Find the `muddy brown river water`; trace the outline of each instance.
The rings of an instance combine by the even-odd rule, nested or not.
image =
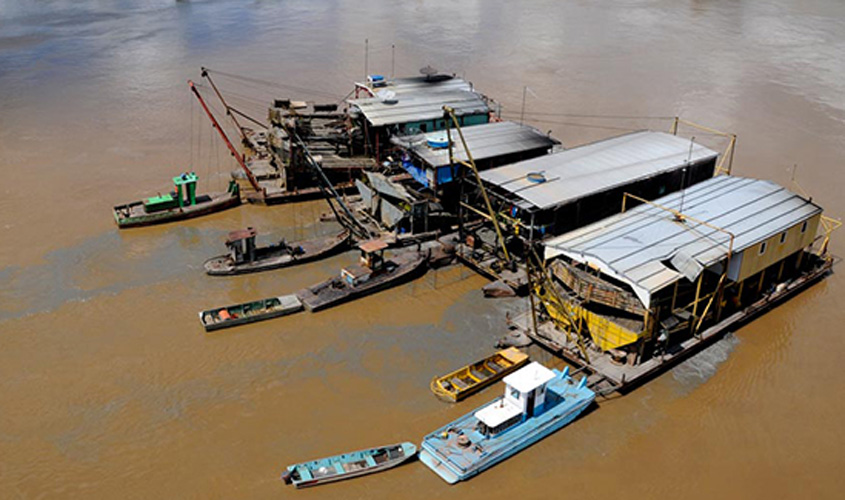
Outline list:
[[[527,309],[522,300],[483,301],[479,289],[486,281],[459,267],[438,271],[397,289],[317,314],[302,314],[205,336],[195,313],[207,307],[292,291],[325,278],[356,257],[350,253],[289,270],[216,280],[201,273],[203,259],[220,252],[226,231],[251,224],[268,237],[303,237],[335,230],[315,222],[325,208],[321,202],[270,208],[250,205],[183,224],[117,232],[109,208],[168,187],[169,177],[193,165],[205,190],[222,188],[232,164],[200,118],[184,81],[199,78],[199,65],[282,83],[289,89],[225,82],[236,105],[260,113],[272,97],[340,100],[364,74],[364,39],[369,39],[368,71],[391,74],[391,44],[396,44],[395,74],[412,75],[427,64],[462,76],[504,105],[504,116],[518,119],[524,86],[529,86],[525,120],[573,145],[636,128],[669,128],[670,120],[625,117],[682,117],[739,135],[733,173],[789,183],[796,163],[798,181],[833,217],[845,216],[845,3],[838,0],[656,0],[507,2],[494,0],[378,2],[356,1],[0,1],[0,392],[0,498],[841,498],[845,480],[845,382],[843,376],[845,301],[841,271],[628,396],[604,402],[598,410],[466,484],[450,487],[419,463],[353,481],[297,492],[281,484],[278,473],[289,463],[389,442],[414,440],[492,398],[498,387],[457,406],[440,403],[427,389],[431,377],[485,355],[504,330],[504,314]],[[712,147],[725,147],[718,137],[685,130]],[[839,234],[832,249],[843,254],[845,234]],[[538,361],[555,362],[539,350],[531,350]]]

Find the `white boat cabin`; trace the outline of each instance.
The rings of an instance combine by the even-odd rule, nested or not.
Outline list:
[[[495,403],[479,410],[473,415],[480,421],[480,431],[487,436],[494,435],[504,431],[515,424],[542,412],[546,391],[546,385],[556,377],[555,373],[538,362],[533,362],[503,379],[506,385],[504,397]]]

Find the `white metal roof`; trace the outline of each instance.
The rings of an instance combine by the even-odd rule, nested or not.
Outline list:
[[[472,91],[449,89],[445,90],[434,88],[422,88],[409,92],[397,92],[393,99],[385,101],[380,96],[347,100],[349,104],[361,111],[373,126],[379,126],[437,119],[441,119],[444,115],[443,106],[450,106],[458,116],[488,113],[489,109],[487,105],[480,95]]]
[[[718,153],[684,138],[660,132],[650,131],[640,131],[573,148],[556,153],[488,170],[480,174],[483,180],[499,187],[521,198],[537,208],[545,209],[669,171],[682,168],[687,164],[716,158]],[[540,173],[547,181],[539,183],[531,182],[527,175],[532,173]]]
[[[436,90],[440,91],[445,90],[458,90],[469,91],[473,90],[471,84],[460,78],[443,75],[438,75],[432,78],[428,78],[424,76],[414,77],[403,77],[386,80],[386,84],[380,87],[370,87],[375,92],[386,89],[402,94],[421,90],[425,91]]]
[[[547,383],[555,377],[554,372],[541,364],[535,361],[504,378],[504,383],[522,393],[527,393]]]
[[[485,407],[475,412],[474,416],[479,420],[489,427],[493,428],[498,426],[512,418],[522,413],[522,409],[506,398],[502,398],[496,402]]]
[[[655,200],[656,204],[677,210],[689,217],[685,222],[678,222],[671,213],[650,204],[643,204],[624,212],[549,240],[545,244],[545,258],[550,259],[560,255],[598,267],[602,272],[630,285],[646,307],[650,307],[651,294],[685,276],[692,281],[705,268],[718,263],[726,258],[730,239],[729,235],[691,220],[702,221],[734,234],[733,253],[739,252],[820,213],[821,207],[770,181],[728,176],[718,176],[683,190]]]
[[[461,128],[465,140],[474,159],[480,160],[544,148],[550,148],[560,142],[532,127],[512,122],[493,122]],[[395,144],[405,147],[432,167],[449,166],[449,148],[433,148],[428,144],[428,139],[438,139],[445,135],[445,130],[428,133],[394,137],[391,141]],[[457,131],[451,131],[454,158],[458,161],[469,161]]]

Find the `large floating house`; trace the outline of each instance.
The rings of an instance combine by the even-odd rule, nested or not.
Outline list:
[[[823,210],[815,203],[772,182],[731,176],[719,176],[546,241],[545,256],[549,279],[534,290],[542,307],[540,316],[548,319],[535,333],[540,342],[597,370],[617,384],[628,383],[656,369],[663,361],[767,307],[825,274],[830,266],[825,243],[813,250]]]
[[[454,110],[462,127],[487,123],[490,118],[489,99],[473,90],[472,85],[459,78],[448,75],[434,75],[422,77],[401,78],[388,80],[375,76],[371,77],[368,85],[358,84],[355,89],[364,89],[364,95],[346,100],[353,126],[362,131],[366,145],[376,158],[380,158],[384,149],[390,147],[390,138],[395,135],[410,135],[445,129],[446,125],[443,107],[448,106]]]
[[[480,174],[488,192],[512,219],[519,221],[523,235],[536,239],[559,234],[619,212],[621,207],[623,193],[627,192],[649,200],[713,177],[718,153],[689,139],[657,131],[640,131],[576,147],[555,153],[488,170]],[[479,205],[478,200],[469,199],[470,203]]]
[[[533,158],[547,154],[561,142],[531,126],[505,121],[496,121],[470,127],[462,128],[462,133],[476,166],[480,171]],[[401,165],[421,186],[435,191],[458,179],[461,166],[459,162],[468,162],[469,158],[457,130],[452,129],[449,135],[446,131],[441,131],[393,137],[391,142],[404,152],[401,159]]]

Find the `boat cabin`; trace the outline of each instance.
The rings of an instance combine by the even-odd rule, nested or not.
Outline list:
[[[541,414],[544,408],[546,389],[546,385],[555,378],[554,372],[537,362],[533,362],[503,379],[506,385],[504,396],[493,404],[483,408],[473,415],[479,420],[479,432],[489,437],[501,433],[535,415]]]
[[[388,246],[384,240],[378,239],[369,240],[360,244],[361,256],[360,261],[361,265],[366,267],[373,271],[376,271],[382,268],[384,264],[384,251]]]
[[[345,267],[341,271],[341,279],[352,286],[356,286],[368,280],[376,272],[381,271],[384,267],[384,261],[383,252],[388,247],[387,243],[379,239],[374,239],[363,242],[358,246],[361,251],[360,263]]]
[[[184,173],[179,176],[173,178],[175,188],[174,192],[149,198],[144,200],[144,209],[146,213],[155,212],[195,205],[197,203],[196,190],[196,184],[199,177],[193,172],[189,173]]]
[[[230,232],[226,241],[226,245],[230,253],[230,257],[234,263],[239,264],[247,262],[253,262],[256,257],[256,249],[255,240],[257,232],[253,227]]]

